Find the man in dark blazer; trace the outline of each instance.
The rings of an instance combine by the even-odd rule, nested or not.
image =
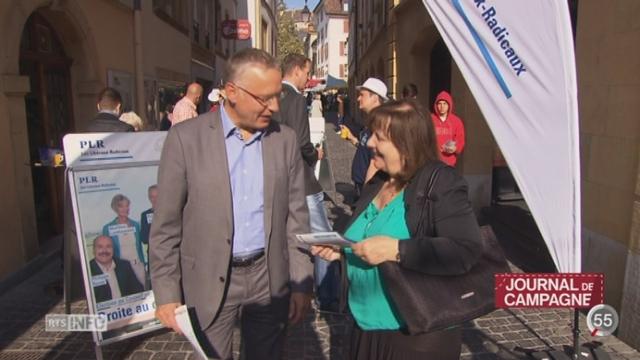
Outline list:
[[[324,205],[324,193],[322,188],[315,176],[314,169],[317,162],[323,158],[323,152],[322,147],[315,147],[310,140],[309,118],[305,99],[301,92],[305,87],[308,80],[311,67],[311,60],[300,54],[288,54],[282,62],[283,85],[280,100],[280,112],[273,118],[295,130],[300,147],[301,155],[304,161],[305,193],[310,219],[310,227],[312,232],[327,232],[332,231],[332,227],[329,223]],[[338,283],[337,264],[332,264],[317,256],[314,265],[314,273],[316,285],[316,293],[318,304],[321,309],[337,309],[338,301]]]
[[[287,324],[299,322],[310,305],[313,282],[311,257],[294,235],[309,232],[309,218],[305,201],[303,164],[294,131],[271,120],[272,115],[279,110],[278,100],[281,90],[281,76],[277,61],[266,52],[256,49],[245,49],[233,55],[227,65],[224,88],[226,97],[217,112],[210,112],[171,127],[165,141],[158,173],[158,198],[151,231],[150,246],[151,280],[157,306],[156,316],[166,326],[180,332],[175,319],[175,309],[183,303],[194,310],[196,317],[196,332],[202,331],[207,341],[203,346],[212,358],[230,359],[233,328],[239,319],[247,359],[281,359]]]
[[[100,235],[94,239],[93,245],[94,251],[94,258],[90,262],[90,267],[95,298],[97,303],[126,296],[144,291],[143,287],[138,280],[129,262],[114,257],[113,240],[108,236]],[[100,275],[107,275],[102,277]]]
[[[157,183],[148,187],[148,198],[152,207],[142,212],[140,218],[140,239],[142,243],[148,246],[149,242],[150,231],[151,225],[153,222],[154,208],[155,210],[157,200],[158,192]],[[147,260],[148,258],[148,250],[147,252]]]
[[[154,211],[156,204],[158,193],[157,184],[153,184],[148,189],[148,198],[152,207],[142,212],[140,218],[140,239],[143,244],[147,246],[146,254],[146,258],[147,264],[149,257],[149,241],[151,225],[153,222]],[[146,290],[151,288],[149,271],[147,268],[146,274],[146,278],[144,286]]]
[[[120,120],[119,117],[122,111],[122,99],[120,93],[115,89],[108,87],[99,92],[97,107],[98,113],[96,116],[88,125],[85,132],[132,132],[136,130],[130,125]]]

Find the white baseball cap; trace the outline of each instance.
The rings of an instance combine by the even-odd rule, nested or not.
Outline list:
[[[356,86],[356,90],[365,89],[370,91],[382,97],[383,100],[386,101],[390,99],[387,96],[387,87],[384,82],[376,78],[371,77],[366,80],[362,85]]]
[[[216,102],[220,101],[221,96],[220,95],[220,90],[217,88],[213,88],[207,97],[210,102]]]

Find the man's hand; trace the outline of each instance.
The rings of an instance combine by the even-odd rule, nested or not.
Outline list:
[[[374,236],[353,245],[352,244],[352,249],[355,255],[356,255],[369,264],[374,266],[386,261],[394,261],[397,259],[397,255],[399,251],[399,240],[386,236]]]
[[[294,325],[300,322],[311,307],[312,294],[307,293],[295,292],[291,292],[289,311],[288,317],[290,325]]]
[[[316,148],[318,156],[318,161],[322,160],[324,157],[324,152],[322,147],[320,146],[319,146]]]
[[[159,305],[156,310],[155,315],[165,327],[172,329],[179,334],[183,334],[182,333],[176,321],[175,312],[176,308],[182,305],[179,303],[169,303],[167,304]]]

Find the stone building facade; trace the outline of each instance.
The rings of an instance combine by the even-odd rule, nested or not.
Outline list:
[[[236,51],[251,46],[262,47],[274,54],[276,48],[274,0],[64,0],[6,0],[0,2],[0,145],[0,161],[5,167],[5,175],[0,178],[0,216],[0,285],[41,254],[41,250],[50,239],[62,234],[63,223],[62,206],[64,169],[39,166],[39,148],[62,148],[62,138],[65,134],[81,131],[96,113],[97,94],[106,86],[116,87],[123,94],[125,110],[134,110],[144,119],[146,130],[156,130],[167,105],[181,98],[186,83],[194,81],[201,83],[207,91],[221,82],[225,60]],[[236,19],[247,20],[252,23],[252,35],[248,40],[225,39],[222,34],[223,22]],[[206,111],[209,105],[203,100],[200,111]]]

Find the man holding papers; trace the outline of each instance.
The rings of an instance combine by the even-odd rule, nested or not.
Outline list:
[[[310,305],[313,284],[311,255],[300,250],[301,245],[294,234],[309,233],[309,220],[304,191],[303,164],[294,131],[271,120],[272,115],[279,110],[278,100],[282,86],[279,65],[271,55],[259,49],[246,49],[232,56],[227,66],[224,89],[226,96],[217,112],[210,112],[171,128],[164,144],[158,175],[159,194],[153,220],[150,243],[150,258],[152,286],[158,306],[156,315],[165,326],[178,330],[174,311],[183,303],[194,310],[197,322],[194,327],[208,340],[203,345],[209,356],[218,359],[230,359],[233,329],[238,321],[241,326],[242,339],[247,359],[281,359],[287,324],[299,322]]]

